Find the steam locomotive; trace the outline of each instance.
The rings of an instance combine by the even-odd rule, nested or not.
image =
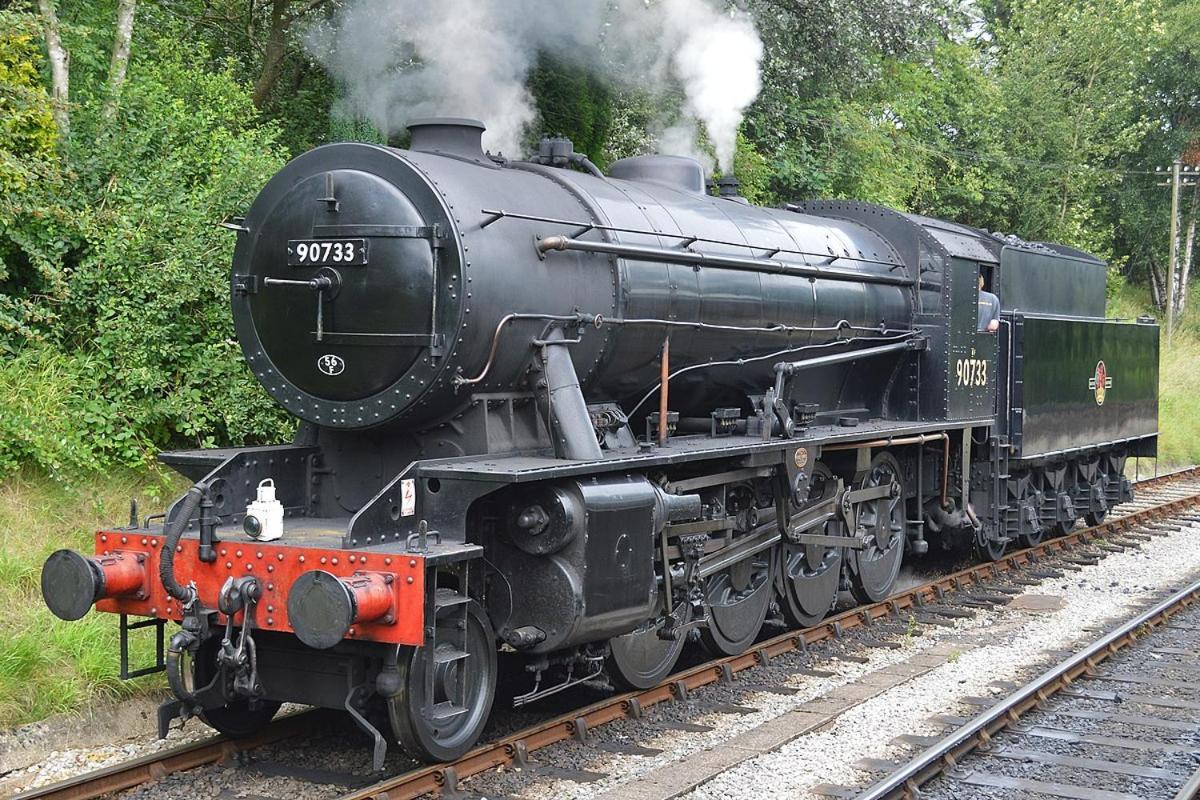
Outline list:
[[[93,607],[120,615],[122,643],[137,626],[156,629],[160,658],[143,671],[122,660],[123,676],[164,669],[175,697],[160,710],[160,732],[175,718],[195,716],[232,737],[254,733],[287,701],[346,710],[374,740],[377,767],[390,741],[428,762],[455,758],[476,743],[494,705],[499,655],[522,663],[525,680],[512,702],[524,704],[605,675],[616,687],[648,687],[665,679],[691,641],[718,655],[750,648],[770,614],[795,627],[816,624],[847,592],[860,603],[888,597],[904,559],[938,548],[973,547],[984,559],[1102,517],[1132,494],[1125,459],[1156,453],[1158,329],[1154,322],[1105,319],[1105,264],[1088,254],[857,202],[815,201],[764,209],[745,202],[731,180],[710,195],[699,163],[661,154],[619,160],[604,174],[564,139],[545,140],[531,161],[509,161],[481,149],[482,123],[457,118],[414,122],[408,150],[358,143],[329,144],[299,156],[271,178],[244,218],[227,223],[238,235],[230,284],[233,319],[247,364],[273,398],[301,422],[291,444],[166,452],[160,458],[196,483],[164,516],[97,532],[94,556],[58,550],[42,569],[43,599],[58,617],[76,620]],[[999,330],[979,330],[980,281],[1000,301]]]

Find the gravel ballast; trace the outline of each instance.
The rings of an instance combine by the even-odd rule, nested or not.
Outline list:
[[[808,733],[773,751],[747,759],[686,795],[693,800],[808,796],[807,789],[819,783],[862,784],[870,777],[851,766],[861,757],[902,760],[911,754],[910,746],[891,743],[899,734],[936,735],[943,729],[926,721],[936,713],[970,714],[973,709],[958,702],[961,697],[1002,695],[992,682],[1027,680],[1034,665],[1052,661],[1045,651],[1072,649],[1167,591],[1200,574],[1200,527],[1190,526],[1167,537],[1151,540],[1142,549],[1113,554],[1094,566],[1030,587],[1027,594],[1059,597],[1064,607],[1046,612],[1009,609],[979,610],[975,618],[947,620],[948,626],[922,625],[908,636],[904,620],[876,631],[858,631],[842,641],[812,648],[812,655],[796,654],[750,672],[733,686],[705,689],[690,703],[655,707],[643,721],[617,723],[594,731],[595,739],[616,744],[636,744],[663,752],[643,755],[615,754],[570,743],[539,751],[532,756],[544,765],[601,773],[598,781],[586,783],[510,771],[479,776],[466,787],[482,794],[515,793],[526,799],[620,797],[658,769],[687,773],[690,760],[788,712],[800,709],[863,677],[938,649],[944,662],[845,711],[824,729]],[[121,744],[58,750],[36,765],[8,774],[0,785],[0,794],[49,783],[208,734],[207,729],[195,722],[163,743],[153,739],[152,721],[145,725],[145,735]],[[248,770],[210,769],[204,792],[247,789]],[[321,768],[357,773],[359,764],[344,751],[317,759]],[[189,794],[181,777],[155,784],[168,795],[141,792],[143,797]],[[277,796],[278,778],[252,780],[262,793]],[[712,728],[702,733],[671,728],[670,721],[698,723]],[[863,647],[872,639],[886,639],[897,647]],[[828,675],[795,674],[802,667]],[[347,745],[366,747],[358,738],[348,737]],[[722,703],[748,707],[736,711],[720,707]],[[311,796],[295,790],[286,796]],[[780,685],[791,693],[770,691]]]
[[[997,681],[1024,682],[1040,667],[1057,660],[1063,650],[1074,650],[1147,604],[1200,575],[1200,527],[1190,525],[1168,537],[1154,538],[1140,549],[1112,554],[1096,565],[1030,586],[1026,594],[1061,598],[1061,609],[1033,612],[1003,607],[978,613],[975,618],[954,620],[952,626],[921,625],[921,636],[901,637],[899,650],[864,649],[867,662],[818,662],[816,668],[836,672],[831,678],[792,677],[787,684],[799,691],[793,695],[758,694],[738,700],[761,709],[752,715],[711,715],[701,720],[714,728],[705,734],[666,732],[640,744],[663,749],[661,755],[613,757],[574,746],[560,748],[576,767],[608,774],[595,784],[543,779],[524,782],[519,795],[527,799],[620,797],[654,781],[655,770],[689,771],[689,760],[778,715],[799,708],[859,676],[938,646],[949,646],[959,652],[938,667],[867,700],[844,712],[824,730],[808,733],[771,752],[749,758],[683,796],[691,800],[721,800],[817,797],[806,790],[823,783],[864,785],[871,777],[852,765],[862,758],[905,760],[914,753],[912,746],[892,741],[903,734],[937,736],[945,729],[928,718],[938,714],[972,715],[978,708],[961,703],[963,697],[999,697],[1005,692],[993,684]],[[470,789],[485,794],[498,786],[491,777],[471,782]],[[558,751],[547,759],[560,764]]]

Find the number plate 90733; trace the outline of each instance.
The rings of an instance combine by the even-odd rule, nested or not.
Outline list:
[[[368,253],[367,240],[362,238],[355,239],[310,239],[288,240],[288,265],[293,266],[360,265],[368,264]]]

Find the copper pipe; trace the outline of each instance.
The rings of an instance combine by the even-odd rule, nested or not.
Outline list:
[[[670,367],[669,363],[670,353],[670,334],[668,333],[664,338],[661,357],[660,394],[658,429],[658,446],[665,446],[668,436],[668,408]]]

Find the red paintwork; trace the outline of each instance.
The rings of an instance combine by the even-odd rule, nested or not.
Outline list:
[[[380,617],[353,625],[347,637],[359,640],[411,645],[423,644],[425,580],[424,558],[420,555],[309,548],[244,540],[221,541],[216,545],[218,558],[210,564],[199,561],[197,539],[181,540],[174,561],[176,578],[184,586],[194,580],[203,606],[216,609],[219,590],[228,578],[252,575],[259,578],[263,593],[256,606],[255,626],[263,630],[292,632],[287,615],[287,596],[294,581],[306,571],[319,568],[343,579],[362,578],[348,581],[360,603],[365,603],[374,613],[386,599],[387,605]],[[102,599],[95,606],[100,611],[178,620],[182,617],[178,602],[167,594],[158,577],[162,537],[138,531],[101,531],[96,534],[96,556],[121,554],[121,562],[134,562],[138,553],[147,556],[141,566],[148,577],[146,598],[125,597]],[[386,622],[389,610],[394,622]]]
[[[148,595],[150,588],[149,573],[146,568],[143,553],[115,551],[106,555],[100,555],[92,560],[98,564],[104,575],[104,597],[109,598],[139,594]]]
[[[385,575],[377,573],[361,573],[349,578],[341,579],[354,595],[356,613],[354,621],[360,623],[385,618],[390,614],[394,617],[394,594]]]

